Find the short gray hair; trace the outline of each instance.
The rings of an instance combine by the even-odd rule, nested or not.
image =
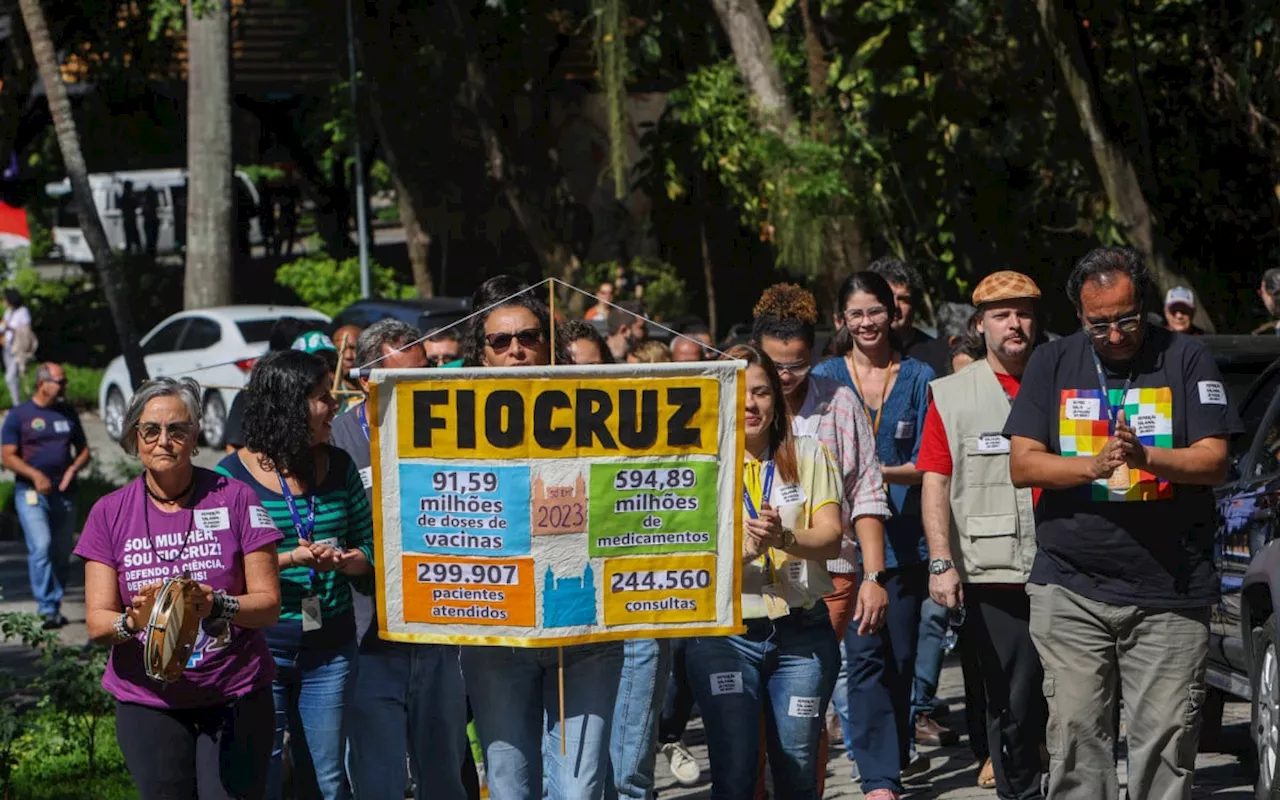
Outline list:
[[[178,379],[165,377],[147,380],[134,394],[125,415],[120,443],[123,450],[131,456],[137,456],[137,433],[142,413],[149,402],[154,399],[164,397],[178,397],[186,406],[190,420],[199,431],[202,415],[201,386],[191,378]]]
[[[356,356],[357,366],[363,368],[384,355],[383,350],[384,345],[397,350],[422,338],[421,332],[416,328],[395,318],[385,318],[372,324],[361,333],[356,342]]]
[[[963,337],[966,333],[969,320],[975,312],[975,308],[970,304],[951,302],[946,302],[939,305],[936,315],[938,338],[945,340],[955,337]]]

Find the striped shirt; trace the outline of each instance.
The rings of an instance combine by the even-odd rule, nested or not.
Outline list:
[[[792,417],[793,434],[815,438],[825,446],[835,462],[843,483],[842,519],[844,531],[840,557],[827,562],[827,570],[832,574],[858,572],[860,567],[853,521],[864,516],[888,518],[891,514],[886,498],[880,464],[876,456],[875,440],[865,411],[851,390],[830,379],[811,374],[806,397],[800,412]]]
[[[279,622],[265,631],[269,644],[278,647],[339,647],[355,638],[355,626],[349,577],[337,571],[313,573],[307,566],[282,567],[280,575],[282,605]],[[344,451],[328,446],[329,466],[326,475],[314,493],[294,497],[297,510],[303,521],[308,518],[311,502],[316,504],[315,526],[311,541],[330,544],[343,549],[357,548],[373,563],[371,508],[355,464]],[[265,487],[252,475],[236,452],[221,460],[218,472],[246,483],[255,490],[259,500],[283,536],[278,548],[281,554],[299,547],[299,539],[287,501],[277,488]],[[319,598],[323,622],[320,630],[302,633],[302,605],[304,598],[314,594]]]

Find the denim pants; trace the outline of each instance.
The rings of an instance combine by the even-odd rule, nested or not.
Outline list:
[[[348,714],[351,784],[355,800],[402,800],[407,781],[405,753],[409,756],[416,785],[416,799],[467,800],[461,776],[467,743],[466,728],[467,719],[466,696],[459,660],[459,647],[444,645],[407,645],[378,643],[367,648],[359,656],[354,702]]]
[[[36,505],[27,504],[28,492],[35,492],[32,484],[18,480],[15,484],[15,504],[27,547],[29,577],[33,596],[38,606],[38,613],[43,616],[58,614],[67,582],[73,535],[76,521],[75,495],[54,491],[47,495],[35,493]]]
[[[902,793],[901,770],[907,759],[914,732],[910,711],[920,610],[927,588],[926,565],[918,564],[887,571],[884,585],[890,597],[885,624],[879,632],[861,637],[852,625],[846,632],[844,642],[846,651],[851,750],[861,776],[861,788],[865,794],[880,788]]]
[[[694,639],[687,644],[687,672],[704,721],[711,766],[713,799],[738,800],[755,796],[758,771],[761,717],[764,721],[766,746],[776,795],[791,800],[817,799],[817,764],[821,731],[825,724],[823,713],[830,698],[839,659],[838,646],[824,602],[808,610],[794,609],[790,615],[776,620],[748,619],[745,635]]]
[[[344,765],[345,730],[344,716],[352,701],[356,684],[357,645],[354,640],[336,649],[289,649],[270,647],[277,669],[273,690],[275,713],[275,734],[268,783],[268,799],[279,800],[283,795],[283,735],[287,726],[291,735],[291,754],[293,761],[293,795],[298,800],[316,797],[326,800],[348,800],[351,796]]]
[[[609,749],[611,770],[605,792],[606,800],[618,798],[649,798],[653,796],[658,723],[671,670],[671,646],[668,640],[636,639],[624,641],[624,661],[615,705]]]
[[[609,768],[609,738],[623,661],[622,642],[563,647],[565,696],[565,731],[560,730],[558,662],[560,648],[519,648],[468,646],[460,649],[463,673],[486,763],[486,775],[491,796],[500,800],[532,800],[545,797],[554,800],[598,800],[603,796]],[[561,735],[566,745],[566,755],[561,755]]]

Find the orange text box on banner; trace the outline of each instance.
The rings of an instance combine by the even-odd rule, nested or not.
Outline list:
[[[418,623],[492,625],[530,628],[535,625],[535,588],[533,559],[509,559],[461,558],[437,556],[402,555],[404,612],[405,621]]]
[[[615,456],[663,456],[717,453],[719,443],[720,385],[716,378],[674,376],[639,379],[603,377],[596,379],[485,379],[400,382],[396,387],[398,453],[401,458],[476,459],[577,458]]]
[[[604,625],[609,626],[649,623],[714,621],[716,617],[716,557],[712,554],[606,558],[604,562]]]

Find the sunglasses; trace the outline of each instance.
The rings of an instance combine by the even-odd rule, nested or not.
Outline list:
[[[430,355],[426,356],[426,366],[429,368],[435,368],[447,363],[457,360],[458,356],[455,354],[447,355]]]
[[[144,443],[149,445],[158,442],[162,432],[166,432],[170,440],[178,444],[184,444],[192,435],[194,431],[194,425],[189,422],[174,422],[167,425],[161,425],[157,423],[141,423],[138,428],[138,435]]]
[[[64,378],[58,379],[45,379],[45,382],[52,383],[61,386],[66,386],[68,383],[68,379]]]
[[[1141,312],[1133,315],[1123,317],[1113,320],[1091,324],[1086,324],[1082,327],[1090,336],[1096,339],[1104,339],[1108,337],[1113,327],[1125,334],[1132,334],[1140,328],[1142,320]]]
[[[518,340],[521,347],[526,348],[532,348],[540,344],[543,339],[541,330],[534,328],[529,328],[513,333],[502,333],[486,334],[485,339],[488,346],[496,353],[500,354],[508,350],[513,339]]]

